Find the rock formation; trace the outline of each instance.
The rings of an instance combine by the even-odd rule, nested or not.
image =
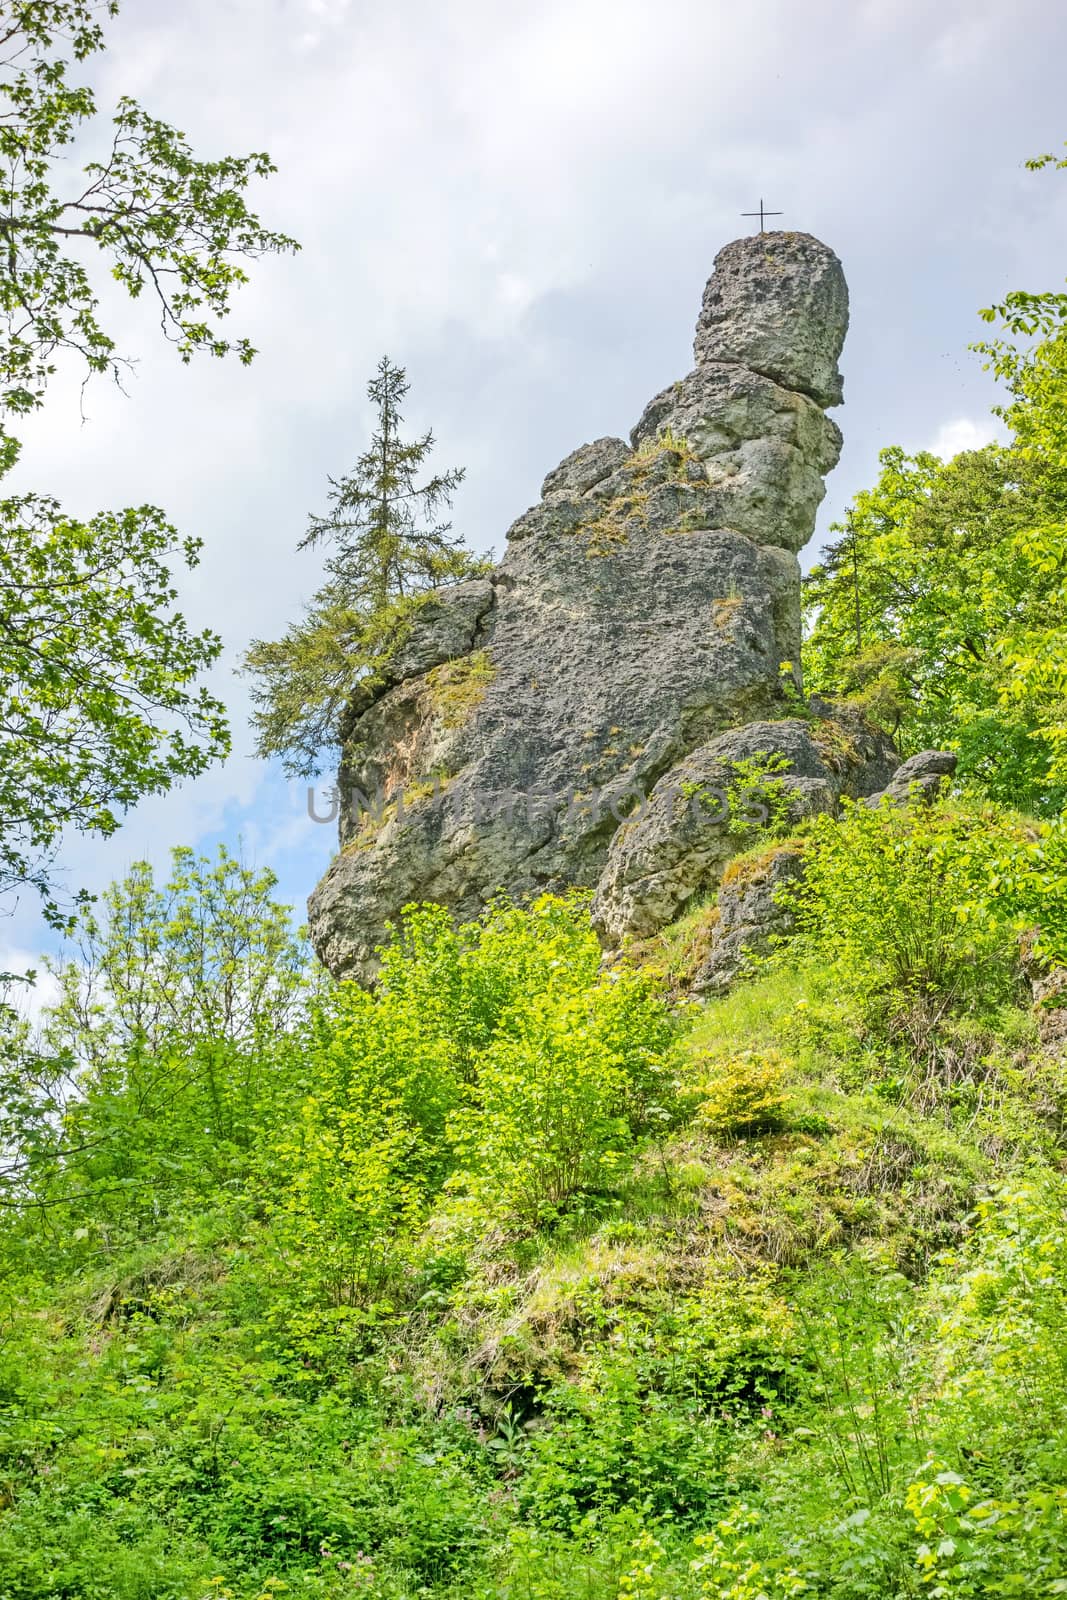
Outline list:
[[[897,806],[918,802],[932,803],[938,796],[946,780],[955,773],[959,760],[955,753],[941,750],[925,750],[910,757],[899,766],[884,789],[869,796],[866,803],[873,807],[886,803]]]
[[[693,371],[650,401],[627,442],[605,437],[574,452],[546,477],[540,501],[511,527],[506,557],[490,577],[433,593],[417,612],[382,673],[357,688],[345,722],[341,776],[340,852],[309,902],[310,930],[320,956],[334,974],[369,979],[388,923],[412,900],[438,900],[469,917],[496,892],[598,885],[597,915],[610,938],[674,914],[687,896],[712,884],[727,855],[705,837],[690,860],[665,838],[664,796],[747,753],[797,746],[796,786],[811,785],[812,804],[833,804],[840,792],[866,794],[888,782],[894,763],[872,743],[839,771],[795,730],[800,621],[798,552],[811,535],[827,472],[838,460],[841,434],[823,410],[842,399],[837,365],[847,325],[847,292],[840,264],[829,249],[808,235],[778,232],[737,240],[720,252],[699,313]],[[624,831],[620,825],[637,807],[644,813]]]
[[[745,858],[727,868],[719,888],[708,952],[694,972],[690,984],[691,992],[700,995],[724,993],[748,973],[753,957],[764,956],[795,930],[795,915],[789,904],[788,891],[802,880],[804,873],[803,849],[796,840],[770,846],[755,859]]]
[[[656,784],[640,814],[620,827],[613,837],[593,902],[594,919],[610,944],[619,944],[627,934],[646,936],[674,920],[692,895],[716,883],[730,859],[745,848],[745,792],[754,803],[779,805],[778,831],[818,812],[835,811],[842,797],[856,799],[889,782],[898,761],[887,741],[859,720],[840,716],[753,722],[707,741],[681,760]]]
[[[931,804],[956,768],[958,758],[951,752],[928,750],[911,757],[893,771],[897,758],[880,736],[840,712],[808,725],[783,723],[761,733],[760,744],[791,755],[790,771],[773,780],[780,783],[789,808],[783,821],[791,824],[818,811],[835,809],[841,797],[858,798],[856,780],[866,786],[876,780],[879,771],[893,773],[883,790],[864,796],[867,806]],[[722,994],[751,969],[752,958],[764,956],[793,933],[796,921],[790,893],[805,876],[804,840],[794,836],[730,862],[722,872],[715,905],[708,924],[708,951],[693,974],[689,986],[693,994]],[[692,876],[701,854],[701,834],[677,825],[673,837],[682,841],[690,833],[690,848],[672,851],[682,871]],[[640,881],[647,894],[653,892],[654,874]],[[751,738],[757,730],[745,729],[727,738]],[[631,887],[629,898],[644,909],[644,903]]]

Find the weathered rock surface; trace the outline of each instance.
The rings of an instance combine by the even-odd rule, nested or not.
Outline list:
[[[946,779],[954,774],[959,760],[954,752],[927,750],[910,757],[900,765],[885,788],[869,797],[867,803],[873,807],[885,802],[895,805],[904,805],[917,800],[928,803],[936,799]]]
[[[843,276],[820,242],[806,235],[774,232],[736,241],[724,248],[716,259],[714,276],[708,282],[698,323],[695,350],[698,362],[732,362],[771,378],[783,386],[811,396],[822,407],[841,403],[842,386],[837,364],[848,324],[848,298]]]
[[[800,654],[799,550],[812,532],[825,474],[837,461],[841,435],[820,409],[841,399],[837,362],[847,323],[847,291],[834,253],[807,235],[776,233],[737,241],[719,255],[697,327],[697,369],[650,402],[629,440],[602,438],[574,452],[545,478],[541,501],[513,524],[505,557],[491,578],[435,594],[418,613],[389,665],[354,694],[344,730],[339,853],[308,905],[316,950],[334,974],[369,979],[388,922],[412,899],[437,900],[471,916],[492,894],[598,883],[621,820],[678,766],[728,730],[789,716],[780,670]],[[818,784],[822,777],[797,768],[796,780]],[[627,888],[636,877],[611,868]]]
[[[1031,972],[1031,988],[1041,1047],[1051,1054],[1062,1056],[1067,1053],[1067,970],[1061,967],[1050,970],[1035,970]]]
[[[788,902],[788,890],[802,880],[804,869],[802,847],[794,841],[771,847],[756,859],[727,872],[720,887],[709,952],[693,975],[690,986],[694,995],[724,994],[736,981],[748,974],[753,958],[769,954],[776,941],[786,938],[794,930],[795,916]]]
[[[778,805],[782,824],[795,824],[807,816],[836,809],[842,796],[860,799],[888,782],[898,761],[887,741],[858,720],[791,720],[754,722],[714,738],[674,765],[652,790],[647,806],[614,834],[593,902],[593,917],[608,942],[616,945],[628,935],[644,936],[674,920],[691,897],[714,888],[727,862],[741,850],[759,821],[754,811],[746,818],[747,805]],[[764,794],[738,792],[739,772],[756,779],[762,767]]]

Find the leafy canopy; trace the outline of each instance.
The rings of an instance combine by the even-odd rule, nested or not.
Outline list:
[[[269,869],[255,871],[220,846],[214,861],[182,846],[173,850],[168,881],[158,885],[149,862],[134,863],[126,877],[105,890],[97,906],[82,911],[67,960],[47,962],[62,995],[47,1011],[45,1037],[52,1048],[87,1066],[138,1049],[157,1055],[170,1045],[204,1041],[253,1047],[296,1022],[307,995],[310,958],[307,942],[292,931],[288,908],[272,899],[277,880]]]
[[[222,648],[213,632],[193,633],[174,607],[176,595],[167,560],[177,551],[191,567],[198,559],[199,541],[181,541],[158,509],[149,507],[99,514],[84,523],[65,516],[55,499],[30,494],[0,499],[0,630],[4,664],[0,677],[0,894],[27,882],[40,889],[50,921],[62,920],[51,890],[54,853],[66,828],[109,836],[119,825],[123,811],[145,793],[165,791],[175,779],[197,774],[229,748],[224,706],[194,681]]]
[[[805,595],[811,631],[805,647],[805,683],[814,691],[855,699],[898,737],[905,751],[948,746],[960,750],[962,775],[978,779],[995,799],[1043,810],[1057,810],[1065,790],[1053,771],[1054,753],[1040,708],[1008,702],[1005,650],[1009,635],[1022,628],[1046,634],[1057,626],[1058,575],[1037,570],[1020,552],[1043,513],[1042,475],[1013,449],[992,445],[946,463],[926,452],[909,457],[899,446],[882,451],[879,483],[857,496],[847,526],[806,580]]]
[[[435,444],[432,430],[411,441],[400,437],[401,404],[410,389],[404,370],[383,357],[366,391],[378,414],[371,441],[349,474],[330,482],[329,509],[325,516],[312,515],[300,548],[329,545],[325,582],[298,621],[279,642],[254,641],[244,661],[255,680],[253,721],[260,756],[280,756],[291,775],[310,775],[320,770],[327,751],[339,744],[341,716],[355,683],[375,671],[402,637],[418,598],[435,587],[482,572],[486,565],[451,537],[451,523],[439,520],[465,475],[463,469],[450,469],[418,482],[420,472]]]
[[[88,128],[96,136],[97,106],[93,88],[73,81],[74,68],[104,48],[104,23],[117,13],[117,3],[30,1],[7,8],[0,29],[0,477],[14,466],[20,450],[9,423],[41,407],[61,357],[80,361],[87,377],[104,372],[118,380],[128,362],[101,321],[100,280],[117,281],[135,300],[148,290],[164,331],[186,361],[199,350],[249,361],[255,353],[247,340],[225,338],[220,327],[247,260],[296,247],[285,235],[266,229],[244,200],[248,183],[275,170],[265,154],[200,161],[181,134],[124,97],[112,114],[105,153],[87,161],[73,180],[75,145]],[[195,681],[221,650],[214,633],[192,631],[176,607],[171,565],[195,566],[200,542],[180,537],[157,508],[147,505],[79,520],[46,494],[23,493],[0,498],[0,625],[4,648],[0,687],[0,894],[28,882],[42,893],[46,916],[60,922],[52,863],[65,828],[108,835],[136,799],[201,771],[229,748],[224,708]]]
[[[961,775],[977,780],[992,798],[1044,815],[1056,815],[1067,798],[1067,294],[1018,292],[982,315],[1002,328],[999,337],[976,347],[1008,388],[1008,401],[998,411],[1010,432],[1009,443],[962,454],[946,464],[928,452],[910,456],[897,447],[884,451],[878,484],[858,496],[844,528],[806,581],[805,677],[810,690],[857,699],[897,734],[906,752],[937,744],[959,750]],[[1044,156],[1029,165],[1067,167]]]
[[[221,357],[232,350],[246,363],[255,353],[248,340],[224,338],[220,328],[233,289],[247,280],[240,261],[296,247],[292,239],[264,228],[243,197],[249,181],[275,171],[266,153],[209,161],[197,160],[181,132],[150,116],[126,96],[112,113],[109,146],[104,156],[88,161],[69,190],[54,170],[98,111],[93,89],[70,82],[71,61],[82,62],[105,47],[101,19],[116,16],[119,1],[36,2],[11,7],[0,37],[0,128],[5,266],[0,285],[0,405],[6,413],[29,412],[41,403],[59,351],[72,350],[92,371],[119,375],[124,360],[99,318],[99,297],[91,271],[95,261],[136,300],[147,289],[154,300],[164,334],[175,342],[183,361],[201,349]]]

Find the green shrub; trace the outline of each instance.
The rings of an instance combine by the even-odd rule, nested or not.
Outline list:
[[[746,846],[758,840],[784,837],[793,825],[796,794],[783,776],[792,771],[792,764],[781,752],[774,752],[740,759],[732,763],[727,788],[729,808],[729,833]]]
[[[766,1132],[781,1126],[785,1118],[786,1100],[784,1089],[788,1063],[776,1049],[743,1051],[725,1056],[713,1052],[695,1062],[698,1073],[710,1068],[703,1084],[703,1098],[696,1113],[699,1124],[718,1137],[736,1137]]]
[[[695,1580],[694,1600],[775,1600],[810,1594],[812,1588],[785,1552],[768,1553],[759,1547],[756,1536],[761,1520],[759,1513],[740,1500],[710,1532],[698,1535],[694,1542],[698,1553],[690,1564],[690,1572]]]
[[[601,975],[599,946],[581,900],[545,896],[524,910],[501,903],[457,933],[442,907],[408,907],[400,931],[384,956],[380,986],[371,994],[344,983],[322,1005],[306,1039],[308,1094],[292,1131],[275,1149],[285,1177],[277,1219],[289,1266],[304,1274],[337,1305],[368,1301],[399,1268],[444,1185],[470,1198],[484,1223],[532,1226],[550,1219],[579,1194],[603,1190],[618,1179],[640,1138],[669,1120],[674,1090],[670,1053],[675,1028],[655,978],[623,967]]]
[[[995,903],[1000,911],[1028,931],[1032,957],[1047,968],[1067,966],[1067,815],[1051,823],[1042,824],[1028,831],[1024,839],[1003,849],[992,888]]]
[[[1045,1439],[1036,1468],[1062,1482],[1067,1477],[1067,1181],[1053,1173],[1003,1189],[979,1202],[974,1236],[967,1249],[945,1259],[938,1288],[941,1316],[939,1336],[945,1415],[954,1419],[958,1438],[967,1444],[979,1433],[985,1448],[1023,1465],[1027,1439]]]
[[[806,876],[795,900],[805,940],[830,966],[847,993],[877,1001],[888,993],[900,1002],[919,1001],[944,1006],[993,1005],[1015,989],[1015,942],[1020,910],[1007,904],[998,886],[1004,860],[1022,848],[1018,822],[994,805],[939,804],[906,808],[850,806],[840,821],[824,815],[814,819],[806,854]]]
[[[734,1429],[719,1422],[699,1403],[645,1389],[631,1364],[620,1359],[606,1368],[592,1392],[567,1384],[556,1385],[538,1429],[531,1437],[526,1466],[516,1492],[522,1513],[536,1525],[566,1530],[588,1513],[610,1513],[629,1506],[654,1516],[694,1523],[726,1496],[729,1459],[736,1442]]]
[[[322,1003],[303,1041],[308,1092],[293,1125],[275,1144],[271,1164],[280,1171],[282,1194],[275,1207],[275,1219],[287,1266],[312,1280],[336,1306],[363,1300],[381,1290],[390,1272],[394,1250],[422,1221],[428,1204],[451,1170],[444,1131],[450,1114],[460,1102],[467,1065],[462,1044],[449,1025],[458,1002],[456,981],[448,982],[458,962],[459,946],[446,914],[438,907],[411,916],[404,937],[386,957],[381,990],[373,995],[344,983]]]
[[[974,1487],[943,1462],[932,1459],[925,1463],[907,1493],[906,1501],[920,1541],[915,1552],[918,1575],[926,1591],[935,1596],[952,1596],[954,1600],[983,1600],[994,1596],[1043,1597],[1067,1593],[1067,1580],[1063,1576],[1064,1531],[1067,1526],[1067,1486],[1030,1489],[1016,1496],[990,1494]]]
[[[635,972],[616,970],[601,977],[577,995],[528,995],[481,1056],[467,1106],[450,1118],[449,1137],[459,1166],[453,1185],[475,1195],[488,1217],[536,1226],[552,1219],[575,1195],[608,1189],[627,1167],[637,1139],[669,1119],[673,1089],[667,1057],[672,1037],[671,1020],[651,978]]]

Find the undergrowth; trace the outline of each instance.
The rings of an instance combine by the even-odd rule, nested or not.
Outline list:
[[[916,910],[879,903],[876,929],[836,877],[834,849],[913,848],[899,823],[870,813],[847,835],[814,834],[806,930],[752,981],[701,1007],[671,1001],[663,970],[704,937],[709,908],[698,908],[647,957],[604,969],[581,898],[497,907],[459,931],[435,907],[409,911],[372,996],[344,984],[314,1001],[273,1047],[269,1101],[246,1151],[206,1184],[172,1150],[198,1148],[211,1113],[203,1074],[176,1072],[166,1118],[123,1142],[138,1078],[120,1057],[82,1079],[78,1139],[37,1207],[29,1194],[5,1219],[6,1297],[0,1359],[0,1594],[13,1600],[319,1596],[741,1600],[777,1597],[1051,1596],[1062,1592],[1067,1403],[1062,1064],[1042,1051],[1006,937],[1010,916],[934,920],[918,854],[886,887]],[[960,906],[979,903],[978,860],[945,862],[975,831],[931,814],[922,825]]]

